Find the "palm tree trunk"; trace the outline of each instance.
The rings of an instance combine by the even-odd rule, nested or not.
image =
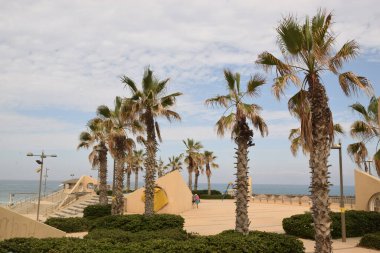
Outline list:
[[[145,178],[145,215],[150,216],[154,214],[154,194],[155,176],[156,164],[155,155],[156,157],[157,144],[155,136],[154,122],[152,113],[148,110],[145,116],[145,122],[147,129],[147,138],[146,151],[147,157],[145,160],[146,175]]]
[[[208,195],[211,195],[211,183],[210,176],[207,176],[208,188]]]
[[[250,221],[248,215],[248,148],[251,142],[253,134],[246,122],[245,118],[239,120],[238,125],[239,131],[235,141],[238,147],[236,153],[237,160],[236,199],[236,218],[235,229],[236,231],[244,234],[248,234]]]
[[[188,185],[190,190],[192,191],[192,170],[189,165],[188,170],[188,175],[189,173],[188,181]]]
[[[135,184],[134,189],[137,190],[138,188],[138,173],[139,169],[137,168],[135,171]]]
[[[198,169],[195,171],[195,176],[194,187],[194,191],[197,191],[198,185],[198,181],[199,175],[200,173]]]
[[[131,170],[129,167],[127,170],[127,177],[126,188],[127,192],[129,192],[131,188]]]
[[[105,145],[101,145],[102,150],[100,151],[99,152],[99,158],[100,162],[99,169],[99,204],[104,205],[108,204],[107,189],[107,149]]]
[[[332,253],[331,228],[331,219],[329,215],[330,210],[329,205],[329,175],[327,163],[330,152],[330,147],[332,140],[332,130],[330,129],[332,125],[332,119],[331,112],[329,108],[325,89],[316,76],[308,76],[309,90],[308,98],[311,104],[312,143],[312,149],[310,155],[309,165],[311,169],[311,183],[310,187],[311,191],[312,207],[311,207],[315,230],[315,253]]]
[[[124,198],[123,191],[124,185],[123,187],[124,179],[124,171],[125,157],[124,153],[125,141],[125,137],[120,137],[116,142],[117,147],[116,162],[116,167],[115,180],[116,178],[115,186],[115,190],[113,194],[114,197],[112,201],[112,208],[111,213],[114,215],[122,215],[124,211]]]
[[[112,190],[114,193],[115,189],[116,173],[116,158],[114,158],[113,161],[113,177],[112,186]],[[111,194],[113,195],[115,194]]]

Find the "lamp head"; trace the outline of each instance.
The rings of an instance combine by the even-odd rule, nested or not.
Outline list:
[[[51,155],[51,157],[58,157],[56,156],[58,155],[55,154]]]
[[[27,156],[33,156],[33,153],[29,152],[28,154],[27,152]]]
[[[38,160],[36,160],[36,164],[37,163],[41,165],[42,163],[42,161]]]

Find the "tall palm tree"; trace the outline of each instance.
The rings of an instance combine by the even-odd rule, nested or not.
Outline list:
[[[206,150],[203,155],[204,157],[204,161],[206,169],[206,173],[208,185],[208,195],[211,195],[211,181],[210,179],[212,174],[211,169],[211,168],[216,169],[214,168],[219,168],[219,166],[215,161],[217,157],[214,155],[212,151],[208,151]]]
[[[127,174],[126,187],[126,191],[129,192],[130,192],[131,188],[131,176],[133,168],[133,165],[135,161],[135,159],[133,151],[125,154],[125,167],[126,165],[125,172],[126,176]]]
[[[159,178],[165,175],[166,174],[165,171],[168,167],[166,166],[168,165],[164,165],[164,161],[163,161],[160,156],[159,160],[158,160],[156,165],[157,167],[156,166],[157,174],[158,178]]]
[[[203,153],[198,153],[197,156],[196,165],[194,169],[194,191],[197,191],[198,189],[198,182],[200,174],[202,174],[204,173],[204,169],[203,167],[205,164]]]
[[[123,193],[125,156],[132,151],[135,145],[134,140],[127,137],[127,132],[136,133],[142,131],[142,127],[136,119],[128,104],[123,104],[121,97],[116,97],[114,107],[113,111],[109,107],[102,105],[97,108],[97,116],[103,120],[108,133],[108,147],[116,162],[115,185],[115,191],[113,192],[112,209],[112,214],[123,214],[124,208],[124,197]]]
[[[99,118],[95,118],[88,121],[87,126],[88,130],[81,133],[79,137],[79,144],[77,148],[88,148],[92,146],[93,148],[92,152],[89,155],[89,160],[93,168],[99,168],[99,204],[104,205],[108,204],[107,191],[107,154],[108,150],[106,145],[106,141],[107,137],[104,127],[103,121]]]
[[[183,94],[178,92],[166,95],[166,89],[169,79],[167,79],[160,81],[153,75],[153,71],[147,68],[144,73],[142,81],[142,88],[140,91],[136,86],[135,82],[126,76],[122,77],[122,82],[128,87],[132,94],[131,98],[126,99],[126,103],[132,103],[133,111],[140,115],[140,121],[145,125],[146,131],[146,140],[143,142],[146,148],[145,171],[146,169],[145,184],[145,215],[149,216],[154,214],[154,192],[155,180],[157,144],[156,135],[161,142],[161,137],[157,118],[162,116],[166,117],[169,121],[173,120],[180,120],[180,115],[174,111],[169,109],[175,104],[176,97]]]
[[[143,150],[135,150],[133,151],[134,157],[134,162],[132,167],[135,175],[135,184],[134,188],[135,190],[138,189],[138,177],[139,171],[143,171],[144,157],[145,155]]]
[[[191,191],[192,189],[192,174],[198,166],[200,161],[199,157],[200,151],[203,147],[201,143],[193,139],[187,138],[186,141],[184,139],[183,142],[186,148],[186,154],[185,161],[188,165],[188,175],[189,173],[188,184]]]
[[[175,156],[169,157],[169,162],[166,166],[167,168],[171,168],[171,171],[175,171],[176,170],[181,171],[182,169],[183,164],[182,163],[183,154],[178,155],[180,156]]]
[[[330,209],[328,201],[329,195],[328,168],[327,163],[331,145],[333,141],[333,125],[332,114],[329,107],[326,91],[320,77],[323,71],[329,71],[339,76],[339,83],[345,95],[356,93],[358,89],[363,89],[370,93],[370,84],[365,77],[358,76],[351,72],[340,73],[343,63],[357,56],[359,47],[357,43],[353,40],[346,42],[339,51],[332,49],[336,39],[331,30],[332,20],[332,15],[320,9],[312,18],[306,17],[302,23],[294,16],[284,17],[277,29],[277,43],[282,54],[284,62],[268,52],[264,52],[259,55],[256,62],[267,70],[275,68],[277,77],[273,86],[274,95],[279,98],[291,82],[301,87],[300,99],[310,104],[310,121],[307,113],[301,114],[301,134],[310,152],[309,165],[311,169],[311,184],[312,214],[315,226],[315,252],[323,253],[332,251],[331,238],[331,220],[329,216]],[[303,82],[301,82],[299,76],[303,76]]]
[[[363,163],[367,172],[368,168],[365,162],[367,158],[368,154],[368,150],[366,146],[367,142],[376,141],[376,148],[375,153],[373,157],[373,161],[378,175],[380,176],[380,151],[379,147],[380,139],[380,121],[379,98],[374,97],[373,95],[367,108],[360,103],[356,103],[350,106],[354,112],[358,113],[361,119],[356,121],[351,125],[351,129],[350,133],[352,137],[359,140],[359,142],[353,143],[348,146],[347,150],[352,159],[361,167]]]
[[[261,107],[255,104],[246,103],[245,99],[247,95],[253,97],[258,96],[260,87],[265,83],[265,79],[257,74],[250,79],[245,90],[241,89],[239,73],[234,74],[229,70],[224,70],[224,75],[227,82],[228,95],[220,95],[206,100],[206,104],[220,106],[226,108],[225,112],[216,124],[218,136],[224,136],[226,130],[231,130],[231,136],[234,140],[237,146],[236,156],[237,160],[236,187],[236,214],[235,231],[248,235],[249,229],[248,206],[248,147],[255,145],[252,143],[253,131],[249,125],[248,120],[252,122],[253,127],[259,130],[262,136],[267,135],[268,131],[267,126],[263,119],[260,115]],[[224,114],[229,113],[228,116]]]

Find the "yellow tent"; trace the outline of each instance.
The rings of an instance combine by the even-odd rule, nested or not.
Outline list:
[[[166,192],[161,188],[156,186],[154,190],[154,211],[156,212],[163,208],[164,206],[168,204],[168,200]],[[145,202],[145,190],[141,198],[142,201]]]

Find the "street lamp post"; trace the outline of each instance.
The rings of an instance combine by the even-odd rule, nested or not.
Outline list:
[[[39,171],[40,175],[39,186],[38,198],[37,213],[37,221],[39,221],[39,211],[40,207],[41,193],[42,177],[43,169],[43,164],[44,158],[51,157],[56,157],[58,156],[54,154],[50,155],[46,155],[42,150],[42,153],[40,154],[27,153],[27,156],[36,156],[41,158],[41,160],[36,160],[37,163],[41,165],[41,167]]]
[[[339,142],[337,145],[333,145],[332,148],[333,149],[338,149],[339,151],[339,162],[340,182],[340,200],[341,218],[341,222],[342,238],[342,242],[346,242],[346,231],[345,212],[344,194],[343,189],[343,182],[342,159],[342,145],[340,141]]]
[[[46,192],[47,180],[48,174],[47,173],[49,169],[47,168],[45,168],[44,183],[44,196],[46,196]]]

